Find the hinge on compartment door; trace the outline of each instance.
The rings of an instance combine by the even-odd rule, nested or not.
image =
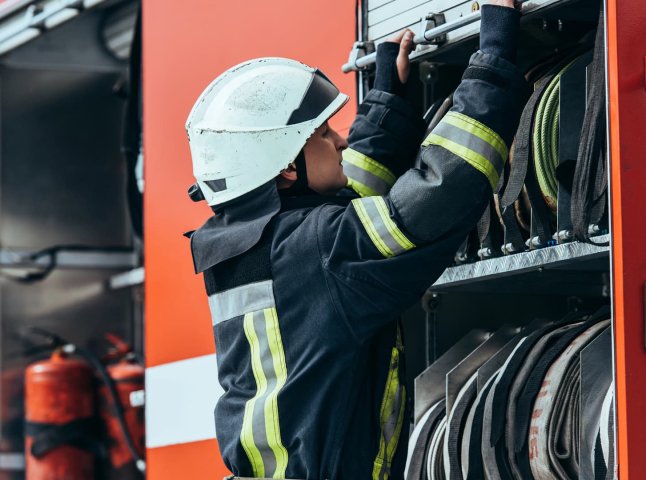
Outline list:
[[[348,61],[348,65],[351,65],[355,67],[357,71],[364,71],[371,67],[369,66],[361,67],[357,65],[357,61],[361,58],[365,56],[375,52],[375,46],[373,41],[358,41],[354,43],[349,55]]]
[[[442,13],[430,13],[424,17],[422,17],[420,27],[421,28],[420,35],[423,39],[425,32],[426,32],[446,23],[446,16]],[[429,41],[425,41],[424,44],[435,45],[441,45],[447,42],[447,35],[445,34],[440,36]]]

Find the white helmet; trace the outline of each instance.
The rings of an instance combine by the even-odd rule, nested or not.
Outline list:
[[[261,58],[248,61],[231,68],[214,80],[199,97],[192,110],[186,123],[193,163],[193,172],[202,195],[209,205],[217,205],[239,197],[274,178],[295,159],[313,132],[339,110],[348,100],[322,72],[296,61],[280,58]]]

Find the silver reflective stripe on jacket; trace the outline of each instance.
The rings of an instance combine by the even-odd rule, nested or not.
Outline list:
[[[208,299],[214,326],[229,319],[241,316],[247,313],[264,309],[276,307],[273,294],[273,280],[268,280],[238,287],[211,295]]]

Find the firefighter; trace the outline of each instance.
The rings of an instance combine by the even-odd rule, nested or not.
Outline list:
[[[404,99],[413,39],[409,31],[378,47],[375,85],[359,108],[347,142],[326,123],[348,100],[321,72],[292,60],[269,58],[248,61],[223,73],[200,95],[186,123],[197,184],[189,191],[194,200],[205,199],[215,214],[190,237],[195,270],[203,273],[214,328],[219,380],[224,392],[215,408],[217,439],[226,466],[238,477],[309,479],[402,479],[407,445],[410,401],[403,382],[403,341],[397,318],[415,302],[451,262],[459,245],[483,213],[505,163],[528,90],[522,74],[514,65],[520,14],[511,0],[495,0],[482,7],[481,49],[473,55],[454,97],[454,107],[427,138],[422,138],[425,126],[415,107]],[[408,169],[421,146],[426,170]]]

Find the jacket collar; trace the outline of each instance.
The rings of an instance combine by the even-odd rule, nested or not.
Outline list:
[[[325,204],[347,205],[355,196],[342,195],[333,197],[317,195],[290,196],[279,196],[275,181],[272,180],[239,198],[216,208],[215,213],[204,225],[190,235],[192,253],[195,272],[200,273],[224,261],[246,252],[257,244],[271,219],[280,212],[305,208],[312,208]]]
[[[200,273],[226,260],[241,254],[253,247],[259,240],[265,228],[273,217],[280,211],[281,204],[276,187],[274,179],[241,197],[216,208],[215,215],[208,219],[206,223],[191,235],[191,248],[195,272]]]

